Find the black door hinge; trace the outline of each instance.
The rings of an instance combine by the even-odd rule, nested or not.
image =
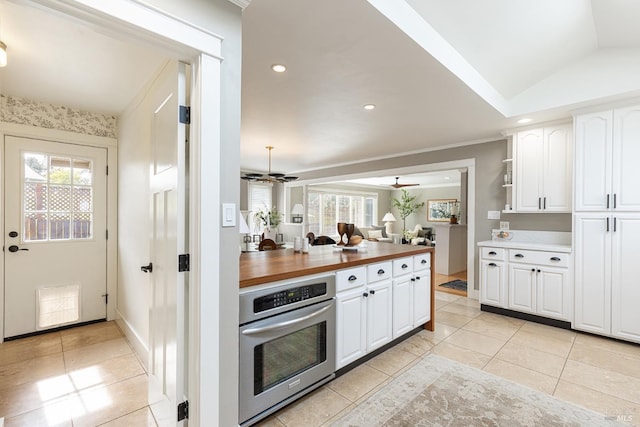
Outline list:
[[[177,421],[181,421],[185,419],[188,419],[189,413],[189,408],[188,401],[185,401],[179,404],[178,403],[177,412]]]
[[[190,271],[190,255],[188,254],[182,254],[178,256],[178,270],[179,272],[183,272]]]
[[[179,109],[179,122],[183,124],[190,124],[190,107],[188,106],[180,106]]]

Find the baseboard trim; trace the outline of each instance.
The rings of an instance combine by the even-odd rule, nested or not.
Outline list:
[[[49,329],[36,331],[24,334],[4,338],[4,341],[11,341],[19,339],[41,335],[50,333],[69,329],[107,321],[105,317],[104,319],[99,319],[83,322],[78,323],[70,324],[63,326]]]
[[[147,373],[148,371],[148,346],[144,343],[140,337],[130,325],[119,310],[116,310],[117,316],[115,321],[125,335],[127,339],[133,348],[140,361],[144,368]]]
[[[481,304],[480,309],[483,311],[507,316],[537,323],[569,330],[572,330],[571,322],[548,318],[546,317],[525,313],[488,305]]]

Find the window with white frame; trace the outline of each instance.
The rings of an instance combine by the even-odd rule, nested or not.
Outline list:
[[[273,186],[269,183],[256,183],[250,182],[248,185],[248,203],[249,213],[248,224],[250,229],[254,231],[254,233],[260,233],[261,231],[259,226],[255,224],[255,214],[259,211],[268,211],[272,209],[272,198]]]
[[[368,227],[373,225],[374,219],[377,218],[377,194],[328,190],[309,190],[307,195],[308,227],[310,231],[317,235],[333,235],[337,234],[337,222],[353,223],[359,227]]]

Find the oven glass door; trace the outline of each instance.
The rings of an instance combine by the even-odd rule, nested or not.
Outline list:
[[[327,321],[319,323],[291,333],[284,336],[254,347],[254,395],[260,394],[265,390],[291,378],[304,371],[325,361],[327,349],[326,340]]]

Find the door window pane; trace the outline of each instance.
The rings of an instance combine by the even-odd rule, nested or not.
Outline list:
[[[24,241],[51,241],[75,239],[92,239],[93,201],[93,164],[91,160],[49,155],[45,153],[24,153],[23,210],[24,225],[23,230]]]

